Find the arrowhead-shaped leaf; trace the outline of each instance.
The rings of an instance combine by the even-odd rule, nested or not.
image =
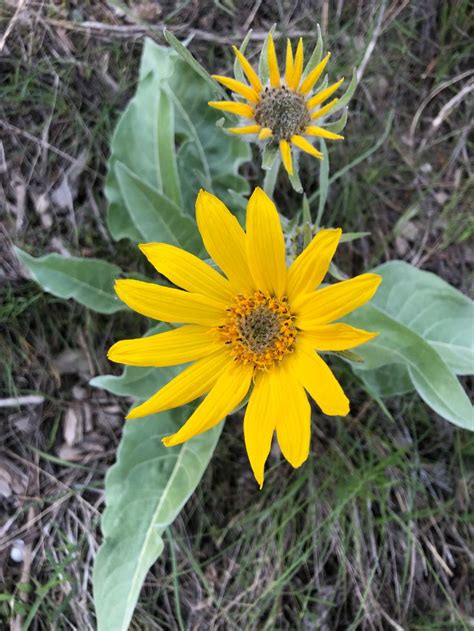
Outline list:
[[[162,552],[164,546],[162,536],[165,529],[172,523],[196,488],[210,460],[222,428],[222,424],[178,447],[165,448],[160,439],[173,432],[185,421],[186,410],[182,408],[173,412],[164,413],[126,423],[116,463],[109,471],[106,478],[106,507],[101,522],[104,539],[96,558],[94,569],[94,597],[97,615],[97,631],[126,631],[129,627],[142,584],[149,569]]]
[[[383,281],[372,302],[351,315],[348,321],[356,326],[379,332],[379,336],[358,350],[365,360],[364,365],[354,368],[363,379],[364,371],[368,370],[368,385],[383,395],[406,391],[409,379],[421,398],[440,415],[459,426],[474,430],[474,418],[472,405],[455,375],[473,372],[474,356],[472,326],[474,319],[474,306],[472,301],[434,274],[420,270],[400,261],[393,261],[373,270],[382,275]],[[390,379],[390,365],[396,365],[393,381],[380,388],[380,374],[376,377],[374,371],[383,370],[383,375],[386,380]]]
[[[22,263],[29,271],[33,279],[46,291],[58,297],[66,299],[72,298],[81,304],[99,313],[110,314],[126,308],[124,304],[116,297],[114,290],[114,282],[122,273],[119,267],[108,262],[92,258],[64,257],[56,253],[37,258],[30,255],[18,248],[15,248],[16,253]]]
[[[193,218],[187,225],[183,222],[178,235],[169,224],[171,208],[180,208],[182,213],[194,218],[194,204],[199,188],[204,187],[228,202],[235,201],[235,193],[248,193],[248,183],[238,173],[239,166],[251,157],[249,147],[240,138],[225,136],[215,123],[223,116],[207,105],[214,95],[211,85],[173,50],[146,39],[140,70],[140,78],[136,93],[119,121],[112,142],[112,149],[106,186],[106,194],[109,202],[108,223],[114,239],[128,238],[134,241],[152,241],[165,241],[179,245],[183,248],[196,230]],[[140,197],[129,196],[126,200],[119,180],[119,167],[156,194],[147,198],[154,204],[153,213],[140,208]],[[157,222],[157,216],[162,216],[162,223]],[[174,236],[170,238],[170,229]]]

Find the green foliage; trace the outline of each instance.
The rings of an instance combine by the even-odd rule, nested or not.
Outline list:
[[[331,109],[332,114],[340,110],[345,108],[346,116],[345,120],[347,120],[347,107],[355,92],[357,85],[357,75],[355,67],[352,74],[351,80],[343,95],[339,99],[337,103],[332,110]],[[344,128],[345,124],[341,127],[338,127],[336,133],[339,133]]]
[[[361,377],[368,371],[367,385],[370,391],[382,396],[389,396],[410,390],[409,384],[431,408],[447,420],[466,429],[474,429],[473,409],[456,376],[470,374],[474,365],[472,326],[474,319],[474,305],[468,298],[435,275],[418,269],[400,261],[392,261],[373,270],[383,276],[383,282],[371,303],[358,310],[348,318],[349,323],[381,333],[376,339],[357,350],[365,361],[363,366],[358,365],[355,369]]]
[[[146,368],[131,366],[126,366],[121,376],[109,375],[103,375],[95,377],[90,381],[90,385],[106,390],[117,396],[129,397],[132,396],[141,399],[145,399],[153,395],[156,391],[176,374],[175,367],[158,368],[150,367]]]
[[[304,80],[317,64],[319,64],[322,58],[323,50],[323,41],[321,29],[319,24],[317,24],[317,31],[318,35],[316,44],[304,69],[302,77]]]
[[[72,298],[81,304],[99,313],[110,314],[126,308],[124,304],[116,297],[114,290],[114,282],[121,274],[120,268],[113,264],[96,259],[83,259],[76,257],[67,258],[55,253],[38,258],[33,257],[17,247],[15,250],[18,257],[28,270],[35,281],[46,291],[58,297],[66,299]]]
[[[143,581],[150,566],[160,555],[164,546],[162,535],[165,530],[174,520],[197,486],[211,457],[222,428],[222,424],[178,447],[165,448],[160,439],[173,432],[185,421],[185,407],[177,411],[155,415],[144,420],[131,421],[126,424],[116,463],[108,472],[106,480],[106,508],[102,517],[102,529],[105,539],[97,555],[94,568],[94,594],[99,631],[124,631],[128,629]]]
[[[250,158],[249,146],[238,138],[224,137],[215,125],[221,115],[207,105],[217,88],[188,52],[168,33],[175,47],[180,53],[146,39],[140,70],[140,80],[135,94],[119,121],[112,141],[108,175],[105,190],[109,201],[108,222],[110,231],[115,239],[128,238],[134,241],[158,241],[171,243],[199,253],[200,246],[194,221],[194,204],[198,191],[202,187],[227,201],[234,198],[229,191],[248,193],[248,184],[238,173],[239,165]]]
[[[165,241],[202,255],[202,248],[194,219],[194,203],[199,187],[204,187],[234,207],[243,208],[248,186],[237,170],[251,155],[247,144],[215,127],[223,117],[206,105],[215,93],[226,94],[172,34],[164,34],[172,49],[145,42],[137,91],[120,120],[113,139],[106,190],[109,202],[108,223],[114,238],[136,241]],[[103,518],[104,542],[95,560],[94,585],[99,631],[127,629],[147,570],[163,551],[163,534],[196,488],[216,445],[223,424],[183,445],[167,450],[160,439],[176,430],[189,412],[190,406],[126,424],[116,464],[106,478],[106,508]],[[400,262],[391,262],[376,269],[385,279],[373,302],[350,317],[350,323],[380,332],[380,337],[345,358],[363,357],[365,363],[353,367],[355,372],[375,397],[394,396],[415,390],[432,409],[458,426],[473,429],[472,408],[455,375],[469,374],[474,362],[471,325],[474,314],[471,302],[439,278]],[[42,287],[56,296],[74,299],[96,311],[109,314],[125,307],[114,296],[113,282],[122,272],[114,265],[93,259],[63,258],[55,254],[36,259],[18,249],[19,258]],[[180,367],[160,368],[126,367],[121,376],[105,375],[91,380],[92,386],[104,388],[117,395],[141,400],[150,396],[179,371]],[[335,479],[351,483],[339,489],[338,513],[359,493],[365,504],[371,481],[380,479],[380,489],[386,491],[386,469],[404,455],[396,452],[369,468],[358,467],[347,477],[345,461],[340,463],[342,474]],[[320,141],[325,160],[321,163],[319,188],[308,197],[311,203],[319,196],[316,223],[320,227],[330,185],[379,148],[388,135],[393,117],[390,113],[385,133],[376,144],[330,178],[326,142]],[[263,168],[267,170],[265,189],[273,193],[281,161],[276,146],[268,143],[263,154]],[[325,126],[340,133],[347,122],[347,105],[357,85],[356,73],[333,112],[342,110],[340,119]],[[321,60],[323,43],[318,26],[318,43],[304,73]],[[311,221],[308,202],[304,199],[304,243],[309,241]],[[259,65],[262,76],[268,75],[265,39]],[[290,181],[296,191],[303,192],[297,169]],[[305,496],[308,507],[320,505],[319,498]],[[329,455],[326,469],[334,473],[334,454]],[[343,428],[337,442],[342,446],[349,436]],[[347,233],[342,240],[356,239],[365,233]],[[270,550],[274,549],[275,529],[271,529]],[[311,523],[326,524],[314,514]],[[236,64],[236,75],[243,79],[242,69]],[[301,471],[297,484],[310,474]],[[335,265],[330,272],[341,278]],[[250,33],[240,48],[246,49]],[[315,535],[309,527],[307,539]],[[389,502],[383,497],[382,510]],[[161,325],[149,333],[165,329]],[[322,487],[312,484],[318,493]]]
[[[118,396],[131,397],[144,400],[150,397],[159,389],[180,372],[181,367],[177,366],[161,367],[160,368],[152,367],[125,366],[124,370],[120,376],[110,375],[102,375],[94,378],[89,382],[93,387],[102,388]],[[150,329],[146,335],[151,335],[169,330],[167,325],[162,323]]]
[[[167,242],[199,254],[202,248],[201,241],[194,221],[189,215],[185,215],[173,200],[152,187],[121,162],[117,161],[115,171],[121,195],[122,200],[128,212],[128,216],[137,232],[138,240],[145,242],[156,240]],[[158,235],[160,239],[150,238],[150,235]]]

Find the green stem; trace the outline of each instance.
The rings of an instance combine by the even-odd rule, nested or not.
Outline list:
[[[270,169],[266,171],[263,184],[263,188],[267,195],[272,198],[274,191],[280,166],[280,157],[279,153],[277,153]]]
[[[312,239],[312,225],[310,208],[306,194],[304,194],[303,197],[302,213],[303,225],[303,249],[305,249],[310,243]]]

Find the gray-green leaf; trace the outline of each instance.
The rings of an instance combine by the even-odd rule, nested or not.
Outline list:
[[[474,365],[474,354],[472,328],[474,317],[474,306],[472,301],[434,274],[419,270],[402,261],[393,261],[373,270],[382,275],[383,281],[376,295],[370,304],[358,310],[347,319],[351,324],[381,333],[376,339],[358,349],[365,361],[358,374],[363,378],[365,369],[372,371],[368,378],[374,379],[373,371],[384,368],[385,375],[389,375],[388,364],[399,364],[405,368],[406,374],[396,373],[396,390],[406,390],[408,376],[421,398],[439,414],[448,420],[464,428],[474,429],[473,407],[455,375],[472,373]]]
[[[177,205],[168,197],[148,184],[121,162],[117,161],[115,167],[116,176],[124,204],[128,212],[128,216],[137,232],[141,241],[149,242],[154,241],[167,242],[198,254],[202,252],[202,243],[194,220],[190,215],[185,215]]]
[[[140,78],[135,95],[119,120],[112,142],[105,191],[109,202],[108,225],[114,239],[128,238],[135,242],[144,240],[143,234],[147,233],[146,241],[169,241],[168,229],[162,232],[157,217],[163,214],[161,224],[168,224],[171,207],[180,209],[182,214],[194,217],[194,204],[199,188],[204,187],[225,201],[233,199],[229,191],[247,194],[248,183],[238,172],[241,163],[250,159],[250,150],[247,143],[236,137],[227,137],[215,124],[223,115],[209,107],[207,103],[213,99],[216,87],[212,79],[203,77],[203,69],[198,74],[195,64],[191,64],[170,48],[159,46],[150,40],[146,40],[141,61]],[[139,181],[159,195],[152,213],[153,232],[149,233],[150,223],[142,220],[148,215],[139,206],[139,199],[125,198],[120,184],[118,170],[125,168]],[[196,228],[194,223],[182,224],[179,233],[179,245],[193,238]]]
[[[36,258],[18,248],[15,248],[16,253],[22,263],[29,271],[33,279],[46,291],[58,297],[66,299],[72,298],[81,304],[99,313],[110,314],[126,308],[124,304],[116,297],[114,290],[114,282],[122,273],[119,267],[108,262],[93,258],[65,257],[55,253]]]
[[[105,538],[96,557],[93,578],[98,631],[126,631],[129,627],[142,584],[150,567],[162,553],[164,545],[162,535],[165,529],[172,523],[196,488],[209,462],[222,429],[222,424],[180,446],[167,448],[160,442],[163,437],[176,431],[185,419],[185,412],[182,408],[173,412],[165,413],[126,423],[116,463],[109,471],[106,478],[106,508],[102,517],[102,530]]]

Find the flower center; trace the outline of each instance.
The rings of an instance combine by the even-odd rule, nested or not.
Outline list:
[[[266,369],[294,350],[294,344],[296,336],[296,327],[286,298],[279,299],[266,297],[262,292],[257,291],[249,296],[238,296],[233,304],[228,310],[228,318],[226,323],[219,327],[219,333],[223,341],[230,347],[236,361],[247,363],[253,363],[257,369]]]
[[[306,106],[305,99],[302,95],[284,86],[280,88],[265,88],[260,101],[256,107],[255,112],[255,121],[263,127],[270,128],[276,141],[283,139],[289,140],[293,135],[303,133],[305,128],[311,123],[310,114]]]

